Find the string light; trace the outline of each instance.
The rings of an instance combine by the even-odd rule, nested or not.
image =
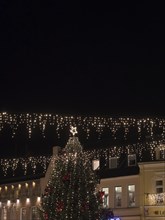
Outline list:
[[[0,134],[6,126],[9,126],[12,132],[12,138],[14,138],[18,130],[21,126],[25,126],[29,138],[31,138],[33,134],[33,129],[38,128],[41,132],[43,138],[45,138],[47,129],[51,126],[55,129],[57,137],[62,139],[63,137],[65,128],[69,129],[70,128],[74,129],[77,128],[79,132],[79,135],[82,131],[84,133],[87,139],[94,135],[100,140],[105,133],[114,140],[118,139],[118,135],[119,133],[123,135],[123,139],[127,140],[129,136],[133,133],[137,138],[139,142],[143,141],[142,138],[144,134],[150,136],[152,141],[148,142],[144,145],[140,143],[124,146],[126,145],[120,146],[116,145],[102,149],[97,149],[90,151],[85,151],[89,159],[92,158],[99,159],[104,156],[105,162],[104,166],[107,166],[109,158],[115,156],[120,157],[122,153],[128,154],[128,152],[135,153],[139,156],[139,160],[142,161],[143,157],[143,153],[149,150],[150,154],[151,160],[154,160],[155,156],[155,148],[162,143],[159,141],[154,141],[153,138],[155,135],[159,135],[163,141],[164,140],[165,134],[165,118],[151,118],[115,117],[101,117],[91,116],[87,117],[79,116],[66,116],[54,114],[30,113],[23,113],[19,114],[4,112],[0,112]],[[30,168],[34,175],[38,169],[42,169],[42,173],[45,174],[49,163],[52,158],[51,156],[40,156],[38,157],[19,158],[15,158],[5,159],[7,158],[0,159],[0,170],[2,170],[3,175],[6,177],[10,170],[12,170],[14,176],[20,166],[26,176]],[[73,130],[76,135],[77,130]]]
[[[124,133],[123,136],[126,140],[131,132],[132,128],[136,128],[133,132],[138,134],[138,140],[141,140],[142,136],[142,133],[146,133],[152,137],[156,134],[160,134],[163,138],[165,134],[165,118],[137,118],[129,117],[131,118],[125,117],[118,118],[106,117],[94,117],[88,116],[90,117],[74,116],[64,116],[55,114],[29,113],[14,114],[5,112],[0,112],[0,133],[6,126],[9,126],[12,132],[12,138],[14,138],[17,133],[18,129],[23,125],[24,125],[28,133],[28,137],[31,138],[33,133],[33,129],[38,127],[42,134],[43,138],[47,137],[46,136],[46,131],[50,125],[51,126],[54,127],[58,138],[62,138],[62,131],[66,128],[70,127],[71,125],[78,128],[79,132],[81,129],[86,135],[87,140],[93,132],[97,132],[99,140],[105,132],[109,132],[109,134],[112,134],[112,138],[116,139],[119,131],[124,129]]]
[[[105,163],[103,165],[104,167],[108,167],[110,157],[116,157],[120,158],[122,154],[128,155],[129,154],[135,154],[139,157],[139,161],[143,161],[145,152],[149,152],[148,156],[150,156],[151,161],[154,161],[156,157],[156,149],[160,149],[160,158],[164,159],[165,157],[164,153],[165,147],[161,140],[156,141],[146,142],[145,144],[139,143],[120,146],[113,146],[102,149],[100,149],[96,148],[92,150],[88,150],[84,151],[84,153],[89,160],[98,159],[99,161],[102,157],[103,158],[105,159]],[[10,170],[13,170],[13,174],[14,176],[18,169],[21,169],[26,176],[31,170],[34,175],[39,169],[41,173],[45,174],[48,166],[51,160],[54,161],[56,160],[58,156],[52,155],[54,156],[44,156],[20,158],[15,158],[5,159],[7,158],[0,159],[0,171],[4,174],[2,175],[7,176]]]
[[[32,169],[34,175],[36,172],[36,170],[42,170],[42,173],[46,173],[46,171],[47,167],[50,162],[51,158],[51,156],[39,156],[37,157],[18,158],[14,158],[6,159],[7,158],[0,159],[0,171],[1,169],[4,176],[7,176],[11,168],[13,171],[13,176],[15,176],[15,174],[20,168],[21,166],[21,169],[24,173],[24,175],[27,175],[28,169]]]

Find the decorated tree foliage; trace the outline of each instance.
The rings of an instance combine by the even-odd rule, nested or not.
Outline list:
[[[101,202],[99,193],[96,193],[96,188],[98,183],[98,179],[92,168],[91,162],[86,154],[83,152],[82,147],[77,137],[75,137],[75,130],[72,130],[73,136],[74,137],[70,137],[62,154],[56,157],[54,164],[54,168],[51,175],[44,193],[42,196],[40,209],[41,211],[41,218],[44,220],[94,220],[100,219],[100,208]]]

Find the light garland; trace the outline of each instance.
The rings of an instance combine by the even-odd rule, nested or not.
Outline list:
[[[147,194],[145,198],[146,200],[146,204],[149,205],[153,206],[158,205],[165,205],[165,193],[153,194],[149,194],[151,193]]]
[[[0,132],[6,127],[4,126],[9,126],[12,132],[12,138],[14,138],[20,126],[23,125],[25,126],[28,133],[28,137],[31,138],[34,129],[39,128],[44,139],[47,127],[50,126],[54,127],[58,138],[62,138],[62,133],[64,129],[73,126],[77,127],[79,131],[79,135],[82,132],[86,134],[87,140],[93,132],[97,133],[99,140],[105,132],[108,132],[114,140],[117,139],[117,135],[120,130],[123,130],[123,137],[126,141],[133,128],[133,133],[136,133],[140,142],[143,134],[148,135],[152,137],[155,135],[161,135],[163,138],[165,134],[165,118],[152,118],[146,117],[148,118],[118,117],[94,117],[88,116],[90,117],[74,116],[65,116],[54,114],[49,114],[27,113],[16,114],[4,112],[0,112]]]
[[[165,145],[163,145],[161,141],[152,141],[144,144],[140,143],[130,145],[122,146],[112,146],[108,148],[100,149],[96,148],[92,150],[90,150],[84,151],[84,153],[89,160],[105,158],[105,163],[101,166],[106,167],[108,167],[110,157],[118,157],[120,158],[122,154],[128,155],[131,154],[136,154],[138,157],[138,161],[142,161],[145,160],[144,155],[146,151],[148,155],[149,156],[151,161],[154,161],[156,157],[155,156],[155,150],[157,147],[160,151],[160,154],[165,149]],[[54,155],[52,156],[44,156],[20,158],[12,158],[8,159],[4,158],[0,159],[0,172],[2,172],[3,176],[7,176],[12,170],[12,174],[14,177],[17,172],[17,170],[19,170],[23,171],[23,175],[34,174],[38,172],[42,173],[40,174],[45,174],[48,166],[51,160],[55,161],[56,160],[58,156]],[[162,158],[164,158],[164,154]]]
[[[23,171],[23,175],[27,175],[29,172],[30,170],[30,174],[32,171],[32,174],[36,174],[36,171],[40,170],[41,173],[46,173],[47,167],[50,162],[50,161],[52,157],[50,156],[38,156],[38,157],[16,158],[4,159],[0,159],[0,170],[3,174],[3,176],[6,176],[11,173],[10,172],[12,169],[12,174],[14,177],[18,170],[19,171]]]
[[[88,140],[92,136],[93,136],[99,139],[104,138],[105,135],[114,140],[119,140],[119,132],[122,139],[127,140],[132,134],[137,137],[137,141],[142,141],[144,136],[149,136],[153,140],[155,136],[159,136],[161,140],[164,140],[165,134],[165,118],[135,118],[121,117],[117,118],[107,117],[95,117],[69,116],[65,116],[53,114],[49,114],[27,113],[16,114],[4,112],[0,112],[0,133],[7,127],[11,128],[12,138],[14,138],[18,130],[21,126],[25,126],[29,138],[31,138],[33,134],[33,129],[39,128],[44,139],[46,136],[46,132],[49,126],[54,128],[58,139],[63,139],[65,134],[65,128],[68,132],[70,128],[77,128],[80,136],[82,132]],[[100,149],[96,148],[91,151],[85,151],[89,158],[95,158],[99,159],[104,156],[105,162],[104,166],[108,166],[109,157],[115,156],[119,157],[123,154],[135,153],[139,156],[139,160],[142,161],[143,159],[143,153],[149,149],[151,161],[155,159],[155,148],[160,145],[161,145],[161,141],[151,141],[144,144],[138,143],[136,144],[119,146],[115,144],[111,147]],[[20,169],[23,170],[24,175],[28,175],[27,174],[30,169],[34,175],[39,168],[42,168],[42,172],[45,173],[48,165],[51,159],[51,156],[42,156],[38,157],[19,158],[7,159],[0,159],[0,171],[5,176],[12,171],[13,177],[19,168]]]

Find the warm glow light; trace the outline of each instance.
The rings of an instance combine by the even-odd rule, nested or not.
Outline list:
[[[136,153],[139,157],[139,161],[143,160],[143,154],[148,148],[150,151],[150,156],[153,161],[155,157],[155,150],[156,146],[159,149],[160,159],[165,159],[164,147],[164,143],[161,143],[161,141],[153,141],[142,144],[140,142],[144,136],[149,136],[152,138],[156,137],[158,134],[163,140],[165,136],[165,118],[150,118],[116,117],[96,117],[90,116],[86,117],[82,116],[65,116],[54,114],[31,113],[13,114],[6,112],[0,112],[0,134],[7,124],[10,127],[12,132],[10,136],[14,137],[17,131],[20,126],[25,126],[28,134],[29,138],[31,138],[33,132],[33,128],[39,128],[42,134],[43,138],[45,138],[45,132],[48,126],[53,126],[55,129],[55,131],[58,138],[61,139],[65,129],[66,128],[71,127],[71,132],[73,136],[77,133],[77,129],[85,135],[86,139],[88,139],[95,134],[99,140],[104,134],[108,134],[112,140],[116,140],[121,131],[121,137],[125,140],[129,139],[133,131],[133,135],[137,137],[136,140],[139,143],[126,146],[119,146],[116,148],[114,147],[104,146],[104,149],[90,151],[89,154],[98,155],[98,159],[105,155],[106,164],[108,164],[108,155],[112,157],[115,156],[119,157],[123,153],[133,153],[136,148]],[[23,175],[27,175],[29,165],[32,169],[34,175],[38,167],[38,166],[43,168],[42,172],[45,174],[47,167],[49,163],[52,158],[47,156],[39,156],[41,157],[18,158],[12,158],[8,159],[4,158],[0,159],[0,172],[2,171],[3,175],[6,176],[11,168],[14,176],[16,170],[20,165],[25,174]]]
[[[27,204],[31,203],[30,202],[30,198],[27,198],[26,201]]]
[[[18,184],[18,188],[21,189],[21,184]]]
[[[2,202],[0,202],[0,207],[2,207]]]
[[[41,197],[37,197],[37,202],[39,203],[41,201]]]
[[[77,128],[81,127],[81,128],[86,134],[86,138],[88,139],[93,128],[98,134],[99,139],[106,128],[111,132],[114,139],[116,139],[117,132],[121,127],[124,128],[124,139],[126,139],[131,130],[130,127],[137,127],[138,139],[140,140],[142,137],[142,129],[146,129],[147,133],[153,136],[156,130],[155,127],[161,130],[161,132],[164,136],[164,129],[165,122],[164,118],[144,118],[122,117],[117,118],[109,117],[102,117],[90,116],[86,117],[80,116],[65,116],[54,114],[31,113],[19,114],[13,114],[5,112],[0,112],[0,132],[3,130],[6,124],[9,125],[12,131],[12,137],[13,139],[20,125],[25,125],[28,132],[29,139],[32,136],[33,128],[39,127],[44,138],[45,138],[45,132],[48,125],[54,126],[57,134],[58,138],[61,138],[61,131],[65,128],[73,124],[75,126],[72,128]],[[74,129],[74,136],[77,131]]]
[[[32,186],[35,187],[36,183],[34,182],[32,182]]]
[[[28,188],[28,183],[25,183],[26,188]]]
[[[144,152],[149,148],[150,152],[151,160],[155,160],[156,155],[157,153],[156,149],[159,149],[160,154],[159,159],[161,159],[165,158],[165,151],[161,151],[162,147],[162,145],[161,141],[152,141],[150,142],[146,142],[145,145],[141,143],[131,144],[130,144],[126,146],[125,145],[116,147],[117,146],[113,146],[102,149],[96,149],[84,152],[89,156],[89,159],[95,157],[96,160],[100,160],[100,158],[104,157],[105,159],[105,165],[106,167],[109,163],[109,157],[116,157],[120,158],[120,157],[122,153],[128,154],[138,154],[139,158],[139,161],[143,161]],[[9,169],[16,169],[14,164],[15,162],[13,161],[17,161],[17,164],[20,164],[25,175],[27,174],[28,166],[32,166],[30,167],[32,168],[34,175],[37,170],[38,167],[42,167],[44,169],[42,170],[43,174],[45,174],[47,169],[47,167],[51,160],[56,158],[56,156],[40,156],[36,157],[20,158],[14,159],[16,158],[10,159],[0,159],[0,171],[2,170],[4,176],[6,176]],[[35,184],[32,183],[34,188]],[[21,188],[20,186],[19,189]]]
[[[6,192],[8,188],[6,185],[5,188]]]
[[[17,205],[21,202],[20,201],[18,198],[16,201]]]
[[[7,206],[10,206],[11,202],[9,199],[7,202]]]
[[[70,131],[74,137],[75,135],[75,134],[79,133],[77,131],[77,127],[75,127],[71,126]]]
[[[14,189],[14,185],[12,185],[11,188]]]

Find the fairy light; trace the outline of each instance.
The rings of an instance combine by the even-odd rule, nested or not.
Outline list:
[[[102,149],[96,149],[85,151],[84,152],[90,160],[90,159],[94,158],[96,159],[105,158],[105,162],[104,166],[106,167],[108,165],[109,157],[115,157],[113,156],[121,157],[121,154],[137,154],[139,157],[139,161],[143,161],[143,154],[148,148],[152,162],[155,158],[156,153],[154,149],[159,148],[161,154],[163,154],[165,146],[164,145],[161,141],[152,141],[150,142],[146,142],[145,146],[141,143],[134,144],[125,146],[113,146]],[[0,170],[2,170],[3,176],[7,176],[9,170],[11,169],[16,171],[18,169],[11,167],[13,166],[15,167],[14,161],[18,160],[17,161],[17,167],[21,168],[24,172],[24,176],[28,174],[28,167],[35,174],[38,169],[42,170],[40,172],[44,174],[45,174],[48,166],[53,157],[56,158],[56,156],[39,156],[37,157],[20,158],[8,159],[1,159],[0,162]],[[165,155],[161,155],[164,159]]]
[[[36,171],[36,170],[40,169],[43,174],[45,174],[47,169],[47,167],[50,162],[52,157],[50,156],[37,156],[39,157],[35,157],[21,158],[23,157],[17,158],[13,158],[8,159],[4,158],[5,159],[0,159],[0,170],[2,170],[3,175],[6,176],[7,176],[10,169],[14,170],[13,171],[13,176],[14,176],[17,169],[21,167],[21,171],[22,169],[25,176],[26,174],[27,176],[28,170],[29,167],[35,175]],[[17,161],[17,166],[15,165],[15,161]]]
[[[66,116],[54,114],[30,113],[13,114],[6,112],[0,112],[0,134],[6,125],[10,127],[12,132],[12,137],[14,138],[16,134],[19,127],[24,125],[27,130],[29,139],[32,137],[34,128],[39,128],[44,139],[46,136],[46,131],[48,126],[54,126],[57,137],[62,139],[65,132],[64,133],[65,128],[72,127],[77,129],[85,135],[87,140],[95,133],[98,139],[101,139],[106,132],[115,142],[118,138],[118,134],[123,130],[123,136],[124,140],[127,140],[131,134],[133,128],[134,135],[137,135],[137,139],[139,142],[142,140],[142,136],[149,135],[153,140],[155,135],[160,135],[164,140],[165,134],[165,119],[161,118],[145,118],[121,117],[117,118],[107,117],[101,117],[91,116],[87,117],[79,116]],[[131,152],[138,154],[140,162],[143,160],[143,153],[149,148],[151,160],[154,160],[155,156],[155,148],[161,143],[155,142],[146,143],[147,147],[139,143],[126,146],[117,146],[115,143],[113,147],[106,147],[104,150],[98,149],[91,151],[86,151],[90,158],[94,157],[97,158],[105,157],[105,166],[108,164],[109,156],[113,157],[114,156],[120,157],[122,153],[126,153]],[[18,167],[21,167],[24,172],[24,175],[27,175],[29,167],[31,169],[34,175],[39,167],[43,169],[42,170],[43,174],[46,173],[47,167],[52,157],[50,156],[38,156],[40,157],[17,158],[5,159],[7,158],[0,159],[0,169],[5,177],[8,175],[10,168],[12,171],[14,176]],[[72,134],[75,135],[76,133]]]
[[[12,138],[14,138],[20,126],[24,125],[26,128],[28,133],[28,137],[31,138],[33,134],[33,129],[38,127],[42,134],[43,138],[45,138],[46,130],[49,125],[55,127],[56,133],[58,138],[62,138],[62,131],[69,126],[72,125],[76,126],[79,129],[84,131],[87,139],[88,139],[93,131],[98,132],[98,138],[100,138],[104,132],[108,130],[112,132],[112,136],[114,140],[118,137],[116,136],[117,132],[124,128],[124,139],[127,139],[128,135],[131,131],[131,127],[137,127],[138,139],[141,140],[142,129],[152,136],[154,136],[156,130],[159,130],[160,135],[164,136],[165,132],[165,119],[161,118],[135,118],[129,117],[131,118],[125,117],[120,118],[104,117],[98,117],[94,116],[94,117],[88,116],[90,117],[74,116],[65,116],[54,114],[31,113],[19,114],[13,114],[5,112],[0,112],[0,133],[4,128],[6,124],[11,128],[12,132]]]

